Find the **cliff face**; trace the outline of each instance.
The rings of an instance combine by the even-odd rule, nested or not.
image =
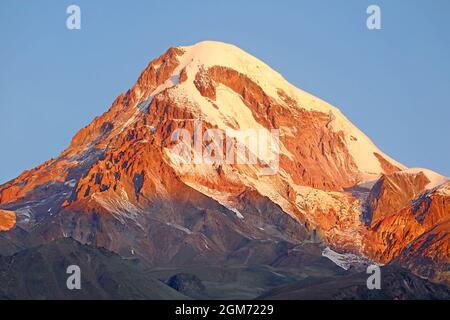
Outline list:
[[[368,254],[377,260],[386,263],[394,260],[407,266],[421,275],[436,281],[441,281],[449,283],[449,279],[450,245],[450,222],[449,215],[450,211],[449,182],[430,191],[424,192],[412,200],[407,202],[404,207],[387,215],[381,219],[370,228],[367,240],[370,245]]]
[[[0,210],[0,231],[5,231],[9,230],[13,228],[16,222],[16,217],[14,211]]]
[[[398,211],[409,204],[414,199],[424,191],[426,186],[430,181],[422,171],[416,174],[406,174],[402,172],[398,172],[388,175],[383,175],[377,182],[371,190],[368,201],[368,205],[369,209],[367,213],[371,226],[373,226],[385,217]]]
[[[0,208],[16,212],[17,227],[39,236],[42,242],[69,236],[86,243],[102,246],[125,256],[136,255],[155,263],[202,263],[236,253],[239,261],[249,261],[264,243],[274,242],[261,251],[260,261],[270,261],[280,242],[296,245],[308,239],[312,231],[336,250],[364,255],[379,262],[388,262],[397,257],[416,270],[423,256],[442,265],[449,265],[448,224],[443,224],[449,219],[448,194],[430,183],[445,183],[445,178],[425,171],[410,171],[382,152],[336,108],[313,96],[294,87],[264,63],[233,46],[214,42],[203,42],[193,46],[172,48],[149,64],[131,89],[117,97],[110,109],[76,134],[70,145],[60,156],[24,173],[0,187]],[[276,156],[259,151],[268,147],[236,134],[256,130],[258,135],[270,137],[277,131]],[[179,141],[173,137],[181,130],[189,134],[183,145],[189,159],[200,156],[201,161],[180,162]],[[211,130],[221,135],[220,148],[212,147]],[[241,161],[235,144],[241,144],[245,155],[256,161]],[[0,232],[15,225],[5,224],[0,216]],[[201,136],[199,146],[190,140]],[[230,154],[236,156],[233,161],[225,161]],[[205,155],[213,156],[213,161],[205,161]]]

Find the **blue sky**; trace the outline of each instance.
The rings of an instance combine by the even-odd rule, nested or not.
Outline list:
[[[57,155],[67,147],[73,135],[95,117],[108,109],[117,95],[131,87],[146,64],[171,46],[188,45],[204,40],[217,40],[235,44],[270,65],[292,83],[337,106],[385,152],[406,165],[426,167],[450,177],[449,121],[450,117],[450,0],[405,0],[385,1],[374,0],[310,1],[118,1],[21,1],[1,0],[0,5],[0,151],[0,184]],[[371,31],[366,28],[366,8],[371,4],[380,5],[382,15],[382,30]],[[66,25],[66,9],[72,3],[81,7],[82,30],[67,30]]]

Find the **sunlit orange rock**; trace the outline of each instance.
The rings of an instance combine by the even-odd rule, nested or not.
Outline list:
[[[11,229],[15,226],[16,222],[16,217],[15,212],[11,211],[4,210],[0,210],[0,232],[2,231],[6,231]]]
[[[303,229],[316,234],[328,245],[338,251],[355,253],[385,264],[395,260],[436,281],[446,281],[449,262],[449,223],[450,216],[448,187],[428,188],[431,181],[423,172],[405,172],[406,168],[384,154],[336,108],[294,87],[264,64],[234,46],[208,42],[189,47],[172,48],[148,64],[132,88],[118,96],[108,111],[96,118],[74,136],[68,148],[57,157],[0,186],[0,207],[22,210],[17,222],[19,226],[39,226],[38,231],[48,240],[67,235],[122,253],[131,249],[151,260],[176,255],[180,245],[185,243],[179,233],[186,234],[186,242],[201,253],[210,250],[226,250],[230,245],[227,234],[208,234],[214,241],[205,240],[208,229],[202,224],[213,216],[211,208],[233,211],[238,222],[231,221],[246,231],[256,229],[245,221],[245,211],[251,201],[258,202],[261,216],[266,214],[267,207],[275,207],[299,222],[303,230],[285,237],[304,239]],[[202,134],[210,128],[233,129],[261,128],[268,131],[278,128],[280,135],[279,169],[271,176],[260,176],[261,160],[257,164],[215,163],[211,165],[177,164],[172,161],[173,134],[178,128],[194,133],[196,120],[202,124]],[[0,231],[6,231],[15,225],[16,214],[2,209],[0,213]],[[121,234],[128,222],[144,237],[137,243],[132,235]],[[152,222],[174,229],[173,234],[154,229]],[[248,234],[249,238],[264,238],[265,232],[257,227],[258,235]],[[174,243],[151,242],[160,237],[171,239]],[[51,229],[54,216],[61,225]],[[184,210],[191,210],[191,217],[184,219]]]

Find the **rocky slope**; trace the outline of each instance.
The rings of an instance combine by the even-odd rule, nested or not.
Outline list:
[[[29,248],[9,257],[0,257],[0,299],[115,299],[186,299],[187,297],[174,290],[162,282],[147,275],[147,268],[135,260],[125,260],[117,255],[103,249],[82,245],[71,239],[62,239],[42,246]],[[69,276],[66,269],[72,265],[80,266],[81,290],[69,290],[66,283]]]
[[[15,223],[16,223],[16,217],[14,211],[0,210],[0,231],[5,231],[9,230],[14,227]]]
[[[44,243],[63,237],[72,237],[82,242],[104,247],[125,257],[136,256],[155,265],[207,264],[213,261],[233,261],[237,264],[256,263],[271,263],[280,247],[293,248],[313,236],[338,252],[357,254],[384,264],[397,258],[413,270],[439,281],[447,281],[449,275],[444,271],[432,276],[429,270],[437,266],[442,270],[449,270],[448,221],[450,215],[447,179],[429,171],[408,169],[382,152],[335,107],[293,86],[264,63],[232,45],[215,42],[202,42],[192,46],[172,48],[147,66],[131,89],[117,97],[110,109],[76,134],[70,145],[60,156],[24,173],[0,187],[0,208],[16,215],[16,227],[2,235],[5,253],[28,247],[30,242]],[[263,146],[235,132],[253,129],[268,137],[278,129],[279,143],[269,139],[269,145]],[[220,132],[224,154],[219,155],[208,137],[208,128]],[[181,144],[172,138],[183,128],[190,134]],[[278,150],[277,157],[265,152],[270,146]],[[187,139],[202,135],[200,145]],[[180,150],[193,162],[181,161]],[[429,267],[423,271],[425,258]],[[240,152],[236,145],[244,146]],[[208,162],[202,158],[209,154]]]
[[[386,263],[394,259],[400,263],[410,268],[420,275],[433,280],[450,284],[450,220],[449,216],[450,208],[450,184],[447,183],[431,190],[423,192],[406,202],[404,206],[391,212],[370,228],[367,242],[371,243],[369,255],[378,261]]]
[[[450,299],[450,289],[444,285],[435,285],[417,276],[410,274],[408,271],[397,266],[382,267],[383,283],[385,287],[380,290],[367,290],[366,284],[367,276],[366,272],[331,278],[324,277],[318,278],[310,278],[272,289],[260,296],[259,299],[276,300],[314,300],[318,299],[333,300],[359,299],[360,300],[412,300],[416,299],[425,300],[446,300]]]

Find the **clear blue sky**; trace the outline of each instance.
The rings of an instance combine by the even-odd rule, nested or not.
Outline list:
[[[450,0],[417,0],[265,1],[99,1],[34,1],[0,0],[0,7],[0,159],[0,184],[58,154],[68,145],[72,136],[96,116],[107,110],[117,95],[129,88],[149,61],[163,53],[169,46],[188,45],[204,40],[216,40],[233,43],[266,62],[292,83],[336,105],[385,152],[407,165],[426,167],[450,176],[449,120],[450,116]],[[366,7],[374,2],[382,9],[382,31],[369,31],[366,27]],[[71,4],[80,5],[82,13],[82,30],[66,30],[66,7]]]

